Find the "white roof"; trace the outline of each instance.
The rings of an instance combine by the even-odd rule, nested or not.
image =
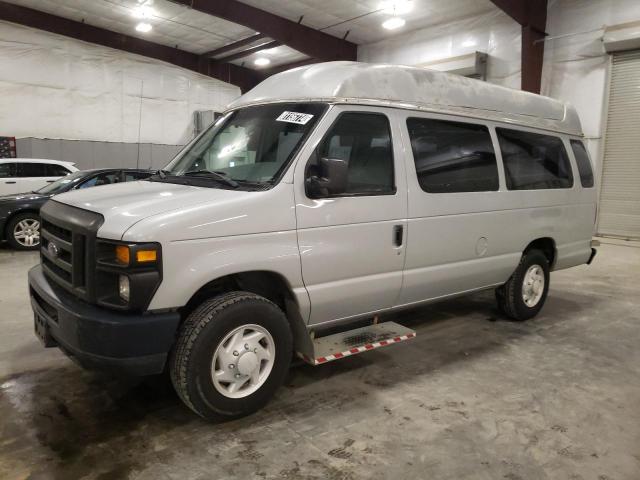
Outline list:
[[[73,162],[57,160],[49,159],[27,158],[0,158],[0,162],[4,162],[5,163],[9,162],[30,163],[42,163],[55,164],[72,165],[76,164]]]
[[[546,97],[452,74],[422,68],[393,65],[338,61],[310,65],[296,68],[271,76],[230,104],[229,109],[254,104],[287,101],[322,101],[357,104],[380,105],[449,113],[517,124],[577,135],[582,135],[581,124],[575,108],[568,104]]]

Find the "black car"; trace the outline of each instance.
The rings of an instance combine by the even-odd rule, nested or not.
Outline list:
[[[13,247],[20,250],[34,250],[38,248],[40,243],[40,223],[39,210],[46,201],[54,195],[72,190],[110,184],[145,179],[154,173],[150,170],[132,169],[96,169],[92,170],[78,171],[61,178],[50,184],[36,191],[4,196],[0,196],[0,240],[5,240]]]

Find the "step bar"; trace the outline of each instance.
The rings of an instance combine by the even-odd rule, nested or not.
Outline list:
[[[305,353],[297,352],[298,356],[307,363],[316,366],[346,357],[409,340],[416,337],[415,331],[394,322],[385,322],[338,333],[320,338],[313,339],[313,352]]]

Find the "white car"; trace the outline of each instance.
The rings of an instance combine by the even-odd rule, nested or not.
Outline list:
[[[590,263],[596,253],[591,244],[596,214],[596,182],[583,139],[580,121],[574,108],[556,100],[443,73],[410,67],[333,62],[293,69],[270,77],[234,102],[217,122],[186,147],[168,166],[146,180],[60,194],[42,206],[41,262],[28,273],[36,333],[46,346],[57,346],[88,367],[112,368],[135,374],[156,374],[168,370],[181,400],[199,415],[210,418],[243,416],[263,406],[285,379],[293,352],[314,366],[411,339],[416,332],[392,321],[378,322],[379,314],[492,288],[504,316],[520,321],[534,317],[544,305],[553,271]]]
[[[78,170],[72,162],[44,159],[18,158],[6,158],[0,160],[0,196],[35,191],[60,178]]]

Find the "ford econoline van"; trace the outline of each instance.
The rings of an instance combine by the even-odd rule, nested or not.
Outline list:
[[[393,322],[378,323],[378,314],[492,288],[503,314],[515,320],[526,320],[540,312],[549,290],[550,272],[591,262],[595,254],[591,241],[597,211],[593,169],[583,142],[580,121],[573,107],[552,99],[457,76],[416,68],[348,62],[334,62],[301,67],[272,76],[231,104],[222,117],[189,144],[166,167],[147,180],[61,194],[42,207],[41,262],[28,273],[36,333],[46,346],[57,346],[84,365],[143,375],[168,371],[181,400],[196,413],[207,418],[238,417],[262,408],[283,381],[294,353],[314,366],[414,338],[415,332]]]

